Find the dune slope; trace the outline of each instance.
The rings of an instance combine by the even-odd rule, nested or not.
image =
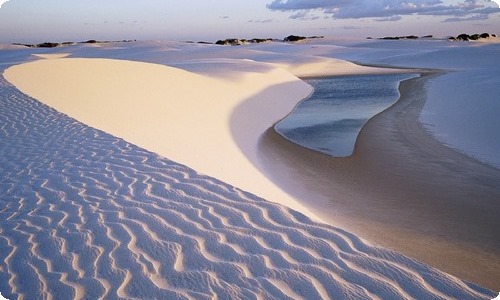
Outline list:
[[[50,106],[82,122],[173,160],[185,164],[202,173],[207,174],[239,187],[253,192],[264,198],[284,204],[314,217],[304,206],[277,187],[255,167],[257,152],[257,141],[263,132],[284,115],[283,110],[290,111],[297,101],[307,96],[311,91],[311,87],[286,71],[251,62],[240,62],[247,69],[229,78],[218,79],[162,65],[121,60],[70,58],[66,59],[41,60],[12,67],[5,71],[5,77],[24,92]],[[231,113],[238,104],[256,95],[265,100],[271,109],[259,112],[257,119],[248,120],[244,117],[239,121],[252,123],[238,134],[246,141],[243,152],[231,136],[230,119]],[[281,88],[268,89],[273,86]]]

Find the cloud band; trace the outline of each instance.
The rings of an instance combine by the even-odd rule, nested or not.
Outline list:
[[[500,12],[500,9],[497,4],[490,0],[467,0],[446,4],[442,1],[438,0],[275,0],[267,5],[267,9],[279,11],[292,11],[296,13],[291,17],[304,16],[304,20],[308,12],[318,11],[330,17],[337,19],[383,18],[390,19],[390,18],[397,19],[403,15],[421,15],[444,16],[453,17],[458,20],[470,18],[469,15],[480,16],[485,19],[490,14]]]

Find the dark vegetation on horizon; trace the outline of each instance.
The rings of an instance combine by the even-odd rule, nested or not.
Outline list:
[[[471,41],[493,37],[496,37],[496,34],[483,33],[481,34],[471,34],[473,35],[465,34],[461,34],[456,37],[451,36],[447,38],[448,40],[453,41]],[[379,38],[377,39],[384,40],[406,40],[427,39],[432,39],[434,35],[428,35],[420,37],[413,35],[410,35],[406,36],[390,36]],[[368,37],[367,39],[373,39],[372,37]]]
[[[461,34],[456,37],[450,37],[447,39],[454,41],[468,41],[475,40],[484,39],[492,37],[496,37],[496,35],[495,34],[483,33],[481,34],[474,34],[470,35],[466,34]]]
[[[428,39],[433,38],[433,35],[428,35],[420,37],[413,35],[409,35],[407,36],[390,36],[379,38],[377,39],[386,40],[393,40],[418,39]],[[368,37],[367,39],[373,39],[372,37]]]
[[[201,44],[232,45],[233,46],[249,44],[255,44],[269,42],[296,42],[308,39],[325,38],[322,36],[313,36],[309,37],[292,35],[286,37],[282,40],[271,38],[261,38],[243,39],[231,38],[223,40],[219,40],[214,43],[201,41],[196,43]],[[132,42],[137,40],[106,41],[99,41],[91,39],[86,41],[78,42],[65,42],[61,43],[51,42],[45,42],[37,44],[12,43],[16,45],[32,48],[52,48],[64,46],[69,46],[79,44],[93,44],[100,43],[123,42]],[[195,43],[192,41],[186,41],[189,43]]]
[[[248,44],[255,44],[269,42],[281,42],[292,43],[310,39],[320,39],[325,37],[323,36],[312,36],[308,37],[295,35],[289,35],[283,39],[263,38],[242,39],[232,38],[217,41],[214,43],[201,41],[197,44],[206,44],[225,45],[236,46]],[[99,41],[91,39],[86,41],[78,42],[65,42],[61,43],[51,42],[45,42],[38,44],[32,44],[14,43],[12,44],[32,48],[53,48],[63,46],[69,46],[79,44],[92,44],[101,43],[124,42],[133,42],[138,40],[105,41]],[[498,36],[495,34],[483,33],[481,34],[461,34],[455,37],[451,36],[446,39],[451,41],[473,41]],[[414,35],[408,35],[404,36],[388,36],[376,39],[383,40],[406,40],[429,39],[434,39],[433,35],[418,36]],[[374,39],[373,37],[367,37],[367,39]],[[187,43],[194,43],[193,41],[187,41]]]
[[[230,38],[229,39],[221,40],[216,41],[215,44],[218,45],[241,45],[249,43],[262,43],[267,42],[276,41],[275,39],[271,38],[264,39],[260,38],[254,38],[249,40],[245,39],[242,39]]]
[[[214,44],[219,45],[228,45],[235,46],[247,44],[270,42],[274,41],[275,42],[296,42],[308,39],[310,39],[325,38],[322,36],[313,36],[309,37],[293,35],[291,35],[286,37],[282,40],[270,38],[265,39],[261,39],[255,38],[250,40],[244,39],[240,39],[232,38],[223,40],[219,40]]]
[[[38,44],[31,44],[13,43],[13,45],[18,45],[27,47],[32,48],[53,48],[63,46],[69,46],[77,44],[92,44],[101,43],[122,42],[131,42],[136,40],[132,40],[112,41],[104,41],[90,40],[86,40],[88,41],[78,42],[66,42],[60,43],[50,42],[46,42]]]

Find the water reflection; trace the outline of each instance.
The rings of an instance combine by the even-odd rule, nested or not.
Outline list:
[[[381,75],[354,75],[307,79],[306,81],[314,87],[314,92],[310,97],[299,104],[293,112],[275,126],[276,131],[291,141],[300,145],[332,156],[341,157],[350,156],[353,151],[356,138],[364,124],[372,117],[394,104],[400,96],[398,90],[399,82],[417,76],[416,74],[385,74]]]

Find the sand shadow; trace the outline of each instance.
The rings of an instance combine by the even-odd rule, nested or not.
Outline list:
[[[432,138],[421,126],[418,119],[426,98],[426,82],[438,74],[427,75],[401,82],[400,89],[401,97],[398,102],[369,121],[363,128],[357,140],[353,156],[346,158],[335,158],[298,146],[285,139],[271,128],[264,132],[256,142],[245,135],[264,109],[274,104],[266,96],[267,90],[243,103],[234,110],[230,120],[231,133],[235,142],[248,159],[268,178],[281,189],[300,201],[314,213],[335,226],[341,227],[373,242],[396,250],[428,263],[454,275],[467,279],[493,289],[498,289],[500,280],[500,208],[500,170],[481,163],[441,144]],[[250,153],[250,144],[258,142],[257,153]],[[278,86],[286,91],[288,86]]]

